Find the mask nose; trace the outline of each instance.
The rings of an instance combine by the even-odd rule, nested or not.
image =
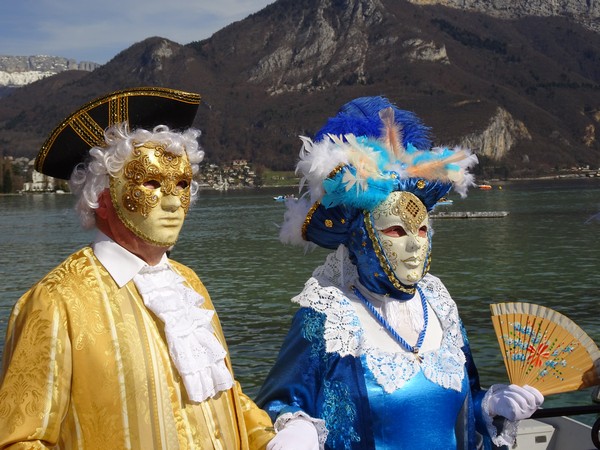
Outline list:
[[[415,236],[408,236],[407,245],[406,243],[406,248],[408,252],[415,252],[420,249],[421,245]]]
[[[163,210],[170,212],[174,212],[179,208],[181,207],[181,200],[179,196],[175,195],[163,195],[162,199],[161,200],[161,206]]]

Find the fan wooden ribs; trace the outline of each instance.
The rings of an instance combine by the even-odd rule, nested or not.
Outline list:
[[[543,395],[547,395],[578,390],[600,383],[600,351],[594,342],[580,327],[567,317],[547,307],[529,303],[515,302],[494,304],[490,305],[493,323],[510,382],[521,386],[529,385],[539,390]]]

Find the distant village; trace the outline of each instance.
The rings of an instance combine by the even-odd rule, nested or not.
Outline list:
[[[11,156],[2,156],[0,160],[0,193],[33,193],[56,192],[60,193],[69,191],[68,183],[64,180],[57,179],[41,174],[34,169],[34,160],[23,157],[15,158]],[[201,163],[199,172],[195,178],[199,185],[200,189],[212,189],[222,191],[231,189],[248,188],[260,186],[261,180],[246,160],[236,160],[228,164],[218,165],[205,162]]]
[[[265,175],[265,169],[255,170],[247,160],[236,160],[226,164],[218,165],[204,161],[200,165],[199,173],[195,177],[200,189],[209,189],[221,191],[237,189],[259,187],[264,185],[277,186],[297,185],[298,180],[292,172],[285,175]],[[1,156],[0,161],[0,194],[54,193],[65,193],[70,191],[67,181],[46,176],[34,170],[34,160],[24,157]],[[543,178],[574,178],[579,177],[600,178],[600,169],[595,169],[588,166],[574,167]]]

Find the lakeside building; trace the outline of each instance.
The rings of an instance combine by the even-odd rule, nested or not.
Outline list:
[[[36,171],[37,170],[32,170],[31,177],[31,181],[24,182],[23,188],[21,192],[26,193],[33,193],[56,192],[56,180],[52,177],[48,176]]]
[[[212,189],[224,191],[225,190],[250,187],[254,187],[258,185],[257,175],[246,160],[235,160],[229,164],[223,165],[219,165],[207,163],[202,163],[199,172],[196,176],[196,181],[198,182],[201,189]],[[69,190],[66,181],[56,179],[37,172],[34,168],[34,160],[27,160],[24,179],[26,180],[22,184],[16,191],[23,193],[43,193]],[[6,166],[11,166],[8,162]]]
[[[199,172],[196,177],[201,188],[210,188],[223,191],[224,190],[248,187],[255,187],[257,184],[257,175],[251,168],[249,164],[246,160],[236,160],[228,164],[220,166],[220,165],[208,163],[201,163]]]

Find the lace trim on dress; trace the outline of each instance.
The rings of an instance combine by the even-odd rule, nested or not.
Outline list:
[[[274,424],[274,428],[276,432],[281,431],[290,421],[298,419],[310,421],[314,425],[317,431],[319,444],[319,449],[323,450],[328,436],[328,431],[324,420],[322,419],[314,418],[302,411],[298,411],[281,414],[276,420]]]
[[[482,415],[489,434],[494,444],[499,447],[506,446],[512,447],[515,442],[518,432],[518,426],[521,421],[514,421],[504,418],[503,426],[499,435],[498,430],[493,421],[494,417],[489,414],[489,401],[495,390],[495,386],[493,384],[483,397],[481,405],[482,405]]]
[[[443,334],[441,345],[439,349],[422,353],[423,361],[419,364],[414,355],[401,349],[394,351],[385,351],[370,344],[357,316],[356,312],[348,297],[351,293],[349,286],[357,282],[358,276],[355,266],[349,261],[347,249],[341,245],[337,251],[329,254],[324,264],[316,269],[301,293],[291,300],[296,303],[322,313],[326,315],[324,335],[327,352],[347,356],[359,357],[365,355],[368,367],[376,380],[386,392],[391,393],[400,388],[420,371],[431,381],[443,387],[461,391],[466,359],[462,350],[463,342],[456,305],[439,279],[427,274],[419,284],[428,302],[442,324]]]
[[[225,363],[226,351],[213,333],[211,322],[215,311],[200,308],[205,299],[197,292],[185,285],[185,280],[167,265],[167,263],[159,266],[146,266],[135,276],[133,280],[147,308],[165,323],[165,333],[170,356],[182,379],[189,397],[192,401],[201,402],[221,391],[230,389],[233,385],[233,378]]]

